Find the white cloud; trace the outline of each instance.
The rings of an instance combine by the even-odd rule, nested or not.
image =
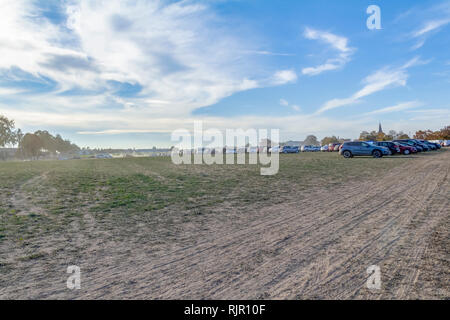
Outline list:
[[[199,118],[191,116],[184,118],[162,117],[157,118],[144,116],[139,112],[127,112],[123,111],[105,114],[84,110],[72,113],[57,112],[46,110],[24,111],[0,105],[2,112],[9,118],[20,119],[16,125],[30,127],[63,127],[75,130],[81,135],[104,135],[134,133],[164,133],[168,134],[177,129],[184,128],[192,130],[194,122]],[[303,135],[314,134],[318,135],[339,134],[350,134],[351,130],[357,131],[363,126],[361,120],[350,120],[336,121],[327,117],[296,114],[292,115],[268,117],[264,115],[258,116],[218,117],[206,116],[201,118],[204,122],[204,128],[216,128],[221,130],[237,128],[261,128],[265,129],[270,128],[280,129],[283,135]]]
[[[439,20],[435,20],[427,21],[421,28],[417,30],[413,33],[413,37],[417,37],[422,36],[430,32],[440,28],[450,23],[450,19],[441,19]]]
[[[428,20],[421,24],[421,26],[410,33],[409,37],[417,41],[415,45],[413,45],[412,50],[415,50],[422,47],[425,43],[428,38],[433,34],[439,32],[445,28],[450,24],[450,2],[444,1],[426,10],[421,10],[420,13],[422,15],[426,14]],[[421,20],[426,20],[422,18]]]
[[[327,32],[317,30],[310,28],[306,28],[304,35],[307,39],[316,40],[320,40],[324,42],[329,44],[337,50],[341,52],[349,52],[353,50],[348,47],[348,39],[344,37],[338,36],[334,34]]]
[[[279,85],[296,82],[297,78],[295,71],[291,70],[283,70],[276,72],[273,77],[272,82],[275,85]]]
[[[0,86],[0,95],[5,96],[15,95],[19,94],[23,92],[23,90],[11,88],[1,88]]]
[[[444,124],[447,125],[450,120],[450,107],[448,108],[424,109],[420,110],[413,110],[409,111],[409,113],[414,115],[413,117],[408,120],[415,121],[421,121],[438,120]]]
[[[258,46],[249,39],[241,39],[231,26],[220,25],[220,20],[204,2],[195,3],[190,1],[124,1],[116,0],[106,1],[76,0],[60,3],[66,7],[67,20],[60,24],[55,24],[39,15],[39,8],[34,0],[0,1],[2,16],[0,20],[0,71],[22,70],[43,81],[50,79],[56,83],[51,92],[20,97],[16,97],[16,108],[33,111],[37,105],[47,108],[65,109],[64,112],[75,112],[80,108],[89,108],[93,114],[115,113],[122,108],[126,113],[120,114],[122,118],[128,116],[130,110],[139,110],[143,116],[172,117],[185,117],[198,108],[213,104],[233,93],[259,87],[281,85],[296,82],[297,76],[293,70],[268,70],[259,67],[256,59],[242,53]],[[143,89],[135,96],[126,98],[116,95],[110,81],[140,85]],[[78,105],[74,102],[83,98],[58,95],[65,90],[79,89],[100,92],[94,96],[86,96],[86,104]],[[273,54],[268,51],[263,51],[259,54]],[[114,108],[109,107],[110,102],[115,104]],[[13,94],[2,89],[2,93]]]
[[[285,107],[289,107],[293,110],[298,112],[302,110],[301,109],[298,105],[290,105],[290,104],[287,100],[283,99],[280,99],[280,105]]]
[[[417,56],[400,67],[396,68],[383,68],[370,75],[363,80],[364,87],[349,97],[341,99],[332,99],[325,103],[317,112],[317,115],[329,110],[349,105],[357,104],[361,101],[360,99],[385,89],[400,86],[406,86],[408,75],[406,71],[410,67],[426,63],[428,62],[421,61]]]
[[[355,49],[348,47],[348,39],[331,33],[317,30],[309,28],[306,28],[304,35],[307,39],[318,40],[323,42],[331,46],[334,50],[338,51],[338,56],[327,60],[324,64],[314,67],[308,67],[302,69],[302,73],[306,75],[317,75],[323,72],[337,69],[343,67],[346,63],[350,61],[350,57],[353,53]]]
[[[423,105],[423,104],[417,101],[408,101],[410,102],[406,102],[400,103],[396,105],[383,108],[372,111],[365,114],[365,115],[369,115],[382,114],[395,112],[402,111],[418,107]]]
[[[276,56],[293,56],[296,54],[286,53],[281,53],[273,52],[262,50],[258,50],[254,51],[246,51],[243,53],[259,55]]]

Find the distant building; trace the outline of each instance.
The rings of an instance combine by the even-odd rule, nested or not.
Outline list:
[[[378,132],[379,134],[384,132],[382,130],[381,122],[379,122],[379,127]]]
[[[0,160],[4,160],[11,159],[15,157],[18,150],[17,148],[0,148]]]

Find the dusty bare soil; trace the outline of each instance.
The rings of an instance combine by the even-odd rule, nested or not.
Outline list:
[[[319,188],[289,194],[290,200],[279,204],[247,209],[246,214],[239,214],[240,207],[225,203],[213,209],[219,214],[200,217],[195,220],[179,224],[176,241],[170,244],[162,240],[158,248],[136,240],[119,240],[106,230],[100,233],[92,216],[86,213],[83,218],[86,228],[92,236],[74,236],[72,241],[76,249],[71,257],[54,255],[54,259],[46,259],[34,263],[29,261],[8,272],[8,278],[1,281],[0,298],[5,299],[133,299],[450,299],[450,218],[450,151],[430,156],[412,159],[406,165],[388,170],[377,177],[343,184],[334,190]],[[68,275],[64,272],[69,264],[79,265],[81,269],[81,290],[70,291],[65,286]],[[381,270],[381,290],[369,290],[366,285],[367,267],[377,264]],[[141,233],[153,232],[144,222],[137,225]],[[57,244],[58,239],[49,237],[42,246],[51,252],[50,239]],[[80,226],[72,225],[74,235]],[[24,201],[20,195],[13,201]]]

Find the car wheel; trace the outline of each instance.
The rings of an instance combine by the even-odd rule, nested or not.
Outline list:
[[[408,150],[404,150],[403,154],[404,152],[404,155],[406,155],[410,154],[410,151]]]
[[[347,150],[343,152],[344,159],[345,158],[351,158],[352,157],[352,153],[349,151]]]
[[[381,151],[377,150],[376,150],[374,151],[373,152],[373,157],[376,158],[381,158],[382,156],[382,155]]]

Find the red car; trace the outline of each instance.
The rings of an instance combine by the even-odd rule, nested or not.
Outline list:
[[[394,142],[399,148],[400,149],[400,153],[406,155],[413,153],[417,153],[418,152],[416,148],[415,147],[404,144],[398,143],[399,142]]]
[[[335,147],[341,145],[338,143],[331,143],[327,146],[329,147],[328,150],[330,152],[337,151],[339,150],[335,150]]]

